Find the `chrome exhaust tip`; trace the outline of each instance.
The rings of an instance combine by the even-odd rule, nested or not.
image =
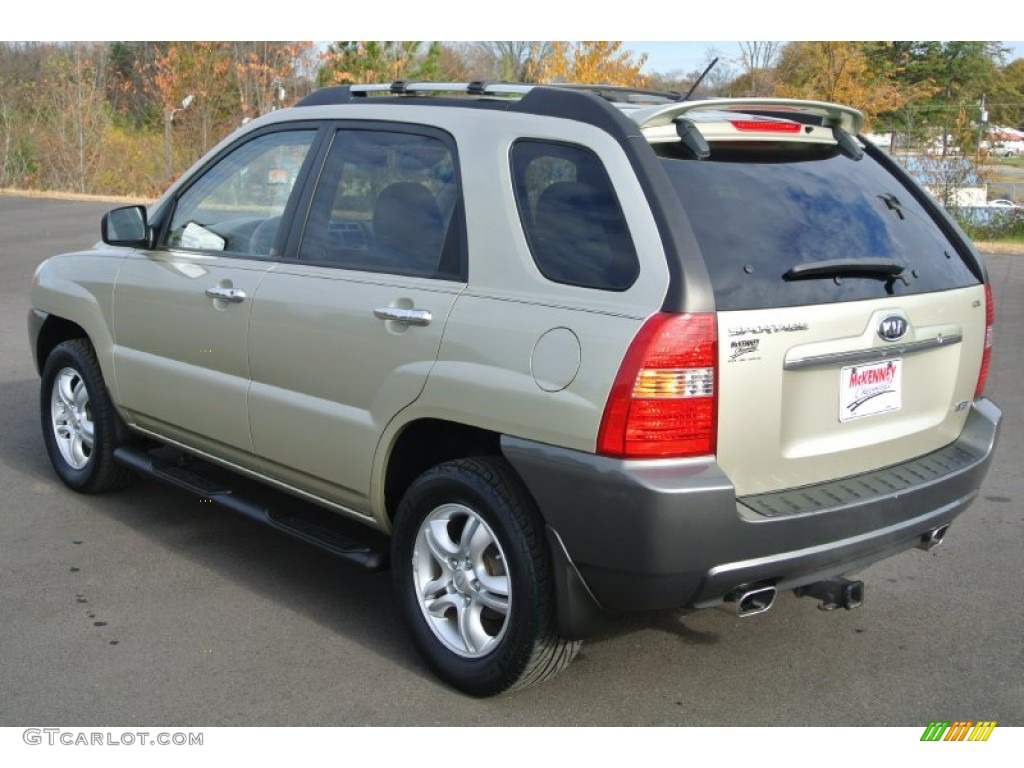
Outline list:
[[[937,528],[922,535],[920,542],[917,546],[920,549],[927,551],[932,549],[940,544],[943,540],[950,527],[950,524],[946,524]]]
[[[725,598],[727,602],[735,604],[736,616],[744,618],[766,612],[772,607],[777,593],[776,587],[771,586],[742,590],[736,590]]]

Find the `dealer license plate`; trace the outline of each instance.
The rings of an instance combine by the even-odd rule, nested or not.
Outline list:
[[[841,370],[839,416],[841,423],[861,418],[900,410],[902,402],[902,374],[903,362],[900,358],[875,363],[845,367]]]

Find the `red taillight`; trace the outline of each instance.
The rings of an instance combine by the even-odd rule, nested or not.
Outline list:
[[[993,343],[994,325],[994,307],[991,284],[985,283],[985,334],[982,360],[974,397],[977,398],[981,396],[984,390],[990,367]]]
[[[714,313],[684,315],[660,313],[649,318],[634,338],[621,365],[606,404],[597,440],[597,450],[599,454],[629,458],[680,457],[712,454],[715,449],[717,413],[716,378],[716,326]]]
[[[794,122],[786,121],[782,122],[747,120],[731,120],[730,124],[739,131],[757,132],[780,133],[795,134],[801,131],[801,124]]]

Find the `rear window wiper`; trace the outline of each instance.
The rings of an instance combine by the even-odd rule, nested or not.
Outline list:
[[[867,277],[885,280],[904,279],[900,277],[906,268],[904,264],[889,259],[873,258],[853,258],[849,259],[826,260],[804,263],[793,266],[783,275],[783,279],[792,280],[839,277]]]

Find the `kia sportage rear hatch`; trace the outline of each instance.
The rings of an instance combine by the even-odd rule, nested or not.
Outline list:
[[[976,392],[991,324],[991,305],[981,265],[923,193],[876,150],[851,137],[852,111],[790,114],[752,107],[745,115],[722,109],[702,115],[695,111],[673,121],[652,144],[678,194],[713,283],[717,308],[718,460],[741,496],[811,485],[902,463],[950,444],[959,435]]]

